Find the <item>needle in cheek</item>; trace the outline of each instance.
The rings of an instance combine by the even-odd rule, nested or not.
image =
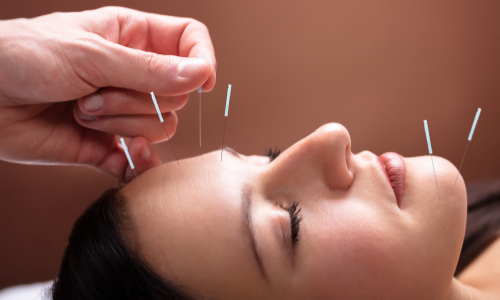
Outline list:
[[[470,141],[471,141],[475,128],[481,112],[481,108],[478,108],[478,110],[475,117],[470,133],[468,139],[466,146],[461,163],[456,177],[455,184],[456,184],[458,177],[458,176],[460,173],[464,160],[467,149]]]

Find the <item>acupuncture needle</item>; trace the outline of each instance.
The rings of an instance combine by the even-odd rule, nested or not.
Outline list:
[[[458,177],[458,176],[460,173],[464,160],[467,149],[469,144],[471,140],[481,112],[481,108],[478,108],[478,110],[475,117],[470,133],[468,139],[466,146],[461,163],[456,177],[455,184],[456,184]]]
[[[224,140],[226,124],[227,119],[228,115],[228,109],[230,100],[231,88],[231,84],[229,84],[228,87],[226,102],[225,112],[225,116],[224,127],[222,143],[221,152],[221,160],[222,162],[222,157],[224,146]]]
[[[427,120],[424,120],[424,124],[426,135],[428,147],[429,152],[431,159],[432,164],[435,177],[436,185],[439,199],[440,199],[440,195],[437,180],[437,178],[433,162],[432,154],[432,150],[430,138],[428,127]]]
[[[133,173],[139,185],[141,192],[144,198],[144,191],[142,188],[142,186],[135,170],[135,167],[132,160],[127,147],[123,138],[120,138],[120,141],[125,153],[130,166]]]
[[[170,138],[165,125],[164,122],[162,115],[159,108],[155,97],[154,92],[151,92],[152,99],[158,115],[163,128],[166,134],[176,160],[178,163],[179,165],[179,163]]]

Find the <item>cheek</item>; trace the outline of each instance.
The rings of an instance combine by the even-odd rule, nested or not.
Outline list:
[[[455,270],[460,253],[464,237],[467,213],[467,202],[465,186],[461,175],[457,179],[458,170],[448,161],[439,157],[433,157],[438,184],[441,199],[438,197],[436,184],[430,157],[419,157],[408,159],[407,166],[409,170],[408,175],[410,179],[407,191],[409,204],[407,212],[415,226],[411,229],[412,235],[418,238],[416,248],[419,249],[418,258],[426,263],[433,271],[428,274],[428,286],[433,285],[438,293],[444,293],[449,286]]]
[[[400,295],[399,288],[406,289],[400,284],[395,284],[406,267],[404,263],[412,256],[413,250],[409,241],[401,233],[401,228],[396,217],[361,203],[347,203],[336,208],[334,213],[324,218],[320,222],[310,225],[314,230],[303,232],[307,236],[308,248],[307,258],[303,266],[307,270],[305,275],[309,290],[314,292],[317,299],[330,298],[368,299],[376,295],[383,295],[389,291],[394,295]],[[406,273],[406,281],[412,281]]]

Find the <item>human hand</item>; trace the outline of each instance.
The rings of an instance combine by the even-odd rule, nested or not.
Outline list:
[[[95,10],[76,13],[56,13],[32,19],[21,19],[0,21],[0,124],[0,159],[24,163],[47,163],[89,165],[97,168],[119,179],[124,179],[127,161],[115,135],[130,137],[143,136],[151,142],[164,141],[166,137],[148,92],[154,91],[170,137],[175,133],[177,117],[174,111],[181,108],[187,102],[188,93],[203,85],[203,91],[210,91],[215,84],[216,63],[212,44],[206,27],[200,22],[190,19],[150,14],[120,7],[107,7]],[[157,156],[147,141],[142,141],[142,145],[149,145],[149,149]],[[204,59],[197,58],[200,53]]]

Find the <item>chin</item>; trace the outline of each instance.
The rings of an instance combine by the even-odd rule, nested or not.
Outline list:
[[[435,242],[443,247],[441,255],[444,276],[449,280],[448,285],[451,283],[458,261],[464,238],[467,215],[467,196],[465,183],[457,168],[449,161],[440,157],[433,157],[439,189],[441,199],[434,199],[435,203],[435,208],[440,217],[434,225],[436,230],[443,239]],[[436,188],[435,179],[433,187]]]

